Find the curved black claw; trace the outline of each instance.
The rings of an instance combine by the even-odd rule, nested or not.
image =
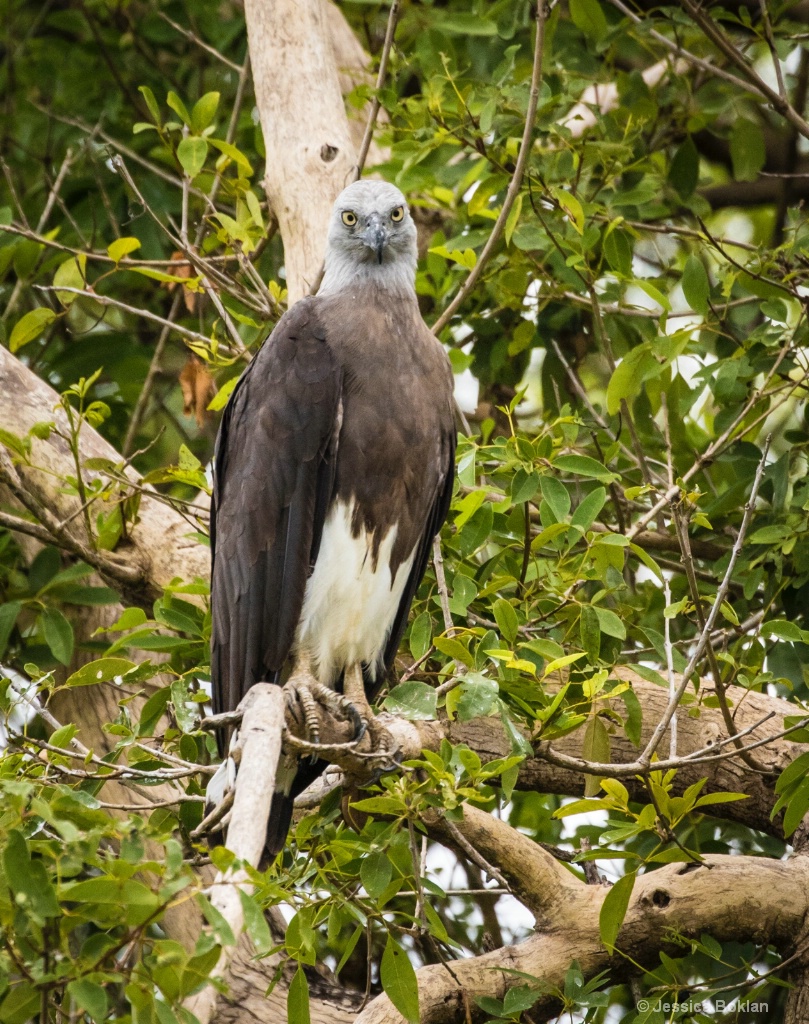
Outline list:
[[[368,723],[366,719],[352,702],[346,700],[346,708],[355,730],[353,742],[358,743],[363,737],[367,731],[368,727]]]

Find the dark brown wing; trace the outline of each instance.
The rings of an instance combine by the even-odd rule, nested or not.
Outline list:
[[[388,673],[392,669],[407,622],[411,605],[425,572],[432,552],[433,540],[440,531],[448,514],[452,498],[454,479],[455,451],[457,436],[453,424],[451,430],[447,432],[443,438],[445,474],[440,488],[433,503],[429,517],[418,545],[415,557],[385,649],[384,664]],[[384,680],[380,678],[370,689],[369,699],[374,699]],[[367,680],[365,689],[369,689]]]
[[[449,427],[442,439],[445,472],[418,545],[414,560],[385,649],[384,662],[386,673],[391,671],[406,627],[412,602],[426,570],[431,554],[434,537],[439,533],[448,513],[453,493],[456,437],[454,423],[450,422]],[[311,761],[300,761],[298,771],[291,790],[292,800],[320,776],[327,766],[327,762],[321,760]],[[381,673],[374,679],[366,668],[365,675],[365,689],[369,700],[373,701],[385,682],[385,674]],[[290,802],[281,842],[285,838],[291,815]],[[276,843],[274,847],[270,844],[271,850],[282,847]]]
[[[316,313],[316,303],[309,299],[297,303],[284,317],[241,378],[226,409],[217,438],[212,509],[212,623],[211,664],[214,713],[233,710],[255,681],[277,681],[291,648],[302,607],[306,582],[316,554],[333,489],[336,433],[342,384],[341,372]]]

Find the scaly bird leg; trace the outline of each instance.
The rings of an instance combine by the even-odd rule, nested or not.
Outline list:
[[[319,685],[312,671],[309,658],[305,655],[299,655],[294,664],[292,673],[284,686],[287,708],[287,719],[291,718],[293,726],[303,727],[307,739],[315,743],[319,743],[319,728],[315,696],[313,690]]]
[[[370,714],[363,690],[361,704],[359,708],[348,698],[319,683],[314,676],[309,659],[306,655],[298,655],[292,673],[284,687],[287,701],[287,713],[293,725],[305,728],[306,738],[313,743],[320,743],[320,733],[316,705],[319,704],[327,709],[333,715],[351,720],[355,729],[354,742],[358,742],[364,734],[367,726],[367,719],[363,714],[363,708]],[[303,721],[299,718],[302,711]]]
[[[363,717],[372,741],[373,749],[382,754],[388,753],[391,749],[390,736],[389,732],[378,724],[376,718],[371,709],[366,696],[362,665],[361,663],[354,663],[345,670],[344,677],[344,696],[359,712]]]

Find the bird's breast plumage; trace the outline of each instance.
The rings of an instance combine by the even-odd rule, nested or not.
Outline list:
[[[413,563],[436,500],[451,469],[448,448],[452,430],[452,381],[445,353],[422,323],[414,300],[379,301],[379,296],[351,296],[349,310],[346,296],[320,299],[318,313],[343,379],[334,488],[315,563],[307,585],[296,643],[311,656],[322,682],[332,682],[351,662],[363,661],[375,675],[380,665]]]

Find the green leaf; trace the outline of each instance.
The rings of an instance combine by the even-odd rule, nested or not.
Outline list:
[[[469,721],[476,718],[489,716],[498,706],[499,687],[495,681],[482,676],[470,677],[466,678],[457,690],[459,691],[455,708],[457,716],[460,721]]]
[[[41,614],[40,619],[46,643],[56,659],[64,665],[68,665],[72,657],[74,645],[74,636],[71,624],[58,609],[47,607]]]
[[[516,612],[510,602],[502,598],[498,598],[494,603],[492,607],[493,613],[499,629],[502,635],[510,644],[514,644],[517,638],[519,624]]]
[[[55,287],[61,287],[85,290],[86,286],[86,256],[82,254],[70,258],[61,264],[56,270],[53,281]],[[73,292],[57,291],[56,295],[61,304],[67,309],[78,296]]]
[[[534,1005],[541,996],[542,993],[536,988],[532,988],[526,985],[512,987],[508,990],[503,1001],[503,1010],[504,1014],[509,1016],[520,1013]]]
[[[162,687],[150,696],[142,707],[137,735],[141,737],[151,735],[165,712],[171,694],[170,687]]]
[[[474,660],[468,649],[458,640],[448,637],[443,637],[439,636],[434,638],[434,644],[437,650],[447,655],[456,661],[470,668],[474,666]]]
[[[575,25],[586,35],[599,42],[604,38],[608,30],[607,20],[597,0],[570,0],[570,15]]]
[[[612,374],[607,389],[607,407],[610,414],[615,415],[620,408],[622,400],[633,399],[639,395],[647,373],[659,373],[659,366],[648,344],[643,344],[631,350],[618,364]]]
[[[762,129],[758,124],[744,118],[737,117],[734,121],[730,139],[730,149],[734,178],[740,181],[754,181],[766,162],[766,149]]]
[[[610,756],[610,737],[599,715],[590,715],[585,730],[582,749],[582,758],[591,763],[608,763]],[[585,779],[585,797],[595,796],[600,790],[600,781],[597,776],[588,774]]]
[[[79,1008],[87,1012],[92,1019],[100,1024],[105,1020],[108,1008],[108,1002],[106,993],[103,987],[84,978],[70,981],[67,987],[68,993]]]
[[[208,898],[199,892],[196,897],[197,902],[202,910],[204,916],[219,940],[224,945],[235,945],[235,938],[229,923],[220,911],[212,904]]]
[[[365,934],[365,929],[362,925],[358,925],[348,940],[345,944],[341,958],[335,970],[335,975],[338,975],[347,962],[354,950],[361,935]]]
[[[53,310],[47,307],[39,307],[25,314],[15,325],[9,339],[9,349],[14,354],[21,348],[37,338],[44,328],[55,320],[57,315]]]
[[[697,186],[699,178],[699,153],[690,134],[678,148],[672,160],[668,175],[668,179],[682,200],[689,198],[693,193]]]
[[[661,306],[664,311],[671,312],[671,305],[668,296],[666,295],[648,279],[636,278],[634,283],[644,291],[653,301]]]
[[[643,549],[634,543],[630,543],[629,547],[642,563],[656,576],[659,581],[663,582],[663,575],[661,569],[651,556]]]
[[[8,833],[6,844],[3,854],[3,867],[7,884],[15,895],[18,906],[43,924],[46,918],[56,917],[61,913],[55,891],[41,860],[31,858],[27,844],[22,832],[12,828]]]
[[[703,796],[698,799],[694,806],[696,807],[735,802],[740,800],[749,799],[749,795],[745,794],[728,792],[715,792]]]
[[[599,606],[594,606],[594,610],[598,619],[599,626],[602,633],[622,640],[626,639],[626,629],[622,621],[617,614],[608,609],[603,608]]]
[[[809,778],[806,778],[799,786],[788,802],[783,825],[785,838],[791,836],[809,810]]]
[[[68,677],[65,684],[69,687],[81,687],[109,681],[118,676],[122,676],[135,667],[135,663],[126,659],[109,657],[99,659],[89,663]]]
[[[233,145],[223,140],[211,138],[207,141],[229,159],[236,163],[239,168],[247,177],[251,177],[253,173],[253,169],[249,161],[245,155]]]
[[[584,211],[578,198],[564,188],[551,186],[550,190],[560,205],[567,214],[570,220],[580,235],[584,232]],[[584,0],[586,5],[592,4],[600,10],[598,6],[597,0]]]
[[[159,905],[158,897],[144,884],[134,879],[123,879],[106,876],[64,884],[61,888],[60,899],[83,904],[83,913],[91,920],[107,921],[123,915],[126,922],[135,925],[141,924],[154,914]]]
[[[143,96],[149,111],[157,125],[161,125],[160,109],[152,90],[147,86],[140,86],[138,90]]]
[[[631,687],[621,692],[620,696],[624,703],[627,713],[627,717],[624,724],[624,729],[627,737],[636,747],[640,746],[642,725],[642,707],[638,698],[634,691]]]
[[[207,409],[211,411],[216,411],[224,409],[239,379],[239,376],[234,376],[226,382],[208,404]]]
[[[415,972],[405,952],[389,932],[381,961],[380,978],[385,993],[402,1016],[412,1024],[419,1024],[419,1003],[418,986]]]
[[[708,299],[710,292],[710,285],[707,273],[701,260],[693,254],[688,256],[682,276],[681,283],[684,295],[689,305],[694,311],[704,315],[710,313]]]
[[[599,482],[608,483],[616,482],[620,479],[619,475],[611,472],[593,458],[583,455],[571,454],[558,456],[554,462],[554,466],[561,471],[599,480]]]
[[[144,266],[130,266],[124,269],[163,283],[168,283],[181,284],[185,287],[193,287],[197,285],[199,281],[199,277],[185,278],[163,272],[152,267]]]
[[[394,687],[384,700],[383,707],[390,712],[411,720],[429,720],[436,718],[436,708],[437,698],[435,688],[425,683],[411,679]]]
[[[131,607],[125,609],[117,621],[104,629],[104,632],[116,632],[131,629],[141,625],[147,621],[147,616],[143,609],[139,607]]]
[[[386,853],[380,851],[371,854],[363,858],[360,868],[360,880],[371,898],[378,899],[390,883],[393,875],[393,864]]]
[[[246,927],[256,954],[260,955],[269,951],[274,943],[263,909],[259,906],[255,899],[239,888],[239,895],[244,914]]]
[[[189,136],[181,140],[177,148],[177,157],[185,172],[193,179],[203,168],[207,157],[208,145],[204,138]]]
[[[632,276],[632,267],[633,247],[629,236],[626,231],[613,230],[606,237],[603,244],[604,254],[611,269],[624,277],[628,278]]]
[[[288,991],[287,1002],[287,1016],[288,1024],[310,1024],[310,1002],[308,981],[303,966],[299,964]]]
[[[211,123],[216,113],[220,98],[220,93],[215,91],[204,94],[195,104],[191,113],[191,126],[194,132],[201,134]]]
[[[614,950],[616,940],[627,911],[636,876],[636,872],[630,872],[620,878],[609,890],[604,900],[599,916],[599,921],[601,941],[610,952]]]
[[[594,664],[598,661],[601,642],[601,633],[598,615],[592,606],[586,605],[581,608],[580,623],[580,635],[581,645],[587,653],[589,661]]]
[[[184,996],[207,981],[210,974],[217,963],[221,952],[221,945],[215,944],[204,952],[190,958],[183,971],[179,987],[179,995]]]
[[[798,625],[794,622],[786,620],[772,620],[761,625],[761,632],[774,637],[791,642],[802,642],[802,631]]]
[[[809,750],[799,756],[784,769],[776,783],[775,792],[780,793],[787,789],[792,783],[806,776],[809,771]]]
[[[584,531],[588,530],[606,502],[607,491],[602,487],[598,487],[585,497],[576,509],[571,519],[571,524],[579,527]]]
[[[420,614],[414,621],[410,632],[409,643],[412,656],[417,660],[424,656],[429,649],[431,644],[432,634],[432,620],[430,614],[425,611]]]
[[[0,606],[0,660],[5,653],[12,630],[22,607],[22,603],[18,601],[12,601]]]
[[[107,251],[108,255],[117,263],[126,256],[140,248],[141,244],[137,238],[133,237],[124,237],[116,240],[108,246]]]
[[[541,487],[543,496],[550,506],[558,523],[566,519],[570,511],[571,503],[570,495],[564,484],[559,480],[551,476],[542,477]]]
[[[15,984],[9,988],[0,1006],[0,1020],[5,1024],[26,1024],[31,1021],[37,1019],[42,1000],[40,991],[32,985],[24,981]]]
[[[523,195],[519,193],[511,209],[507,218],[504,233],[506,244],[509,245],[514,231],[518,223],[521,214],[523,199]]]
[[[190,127],[191,123],[191,119],[186,107],[180,98],[173,91],[169,91],[167,95],[167,105],[176,113],[177,113],[185,124]]]

